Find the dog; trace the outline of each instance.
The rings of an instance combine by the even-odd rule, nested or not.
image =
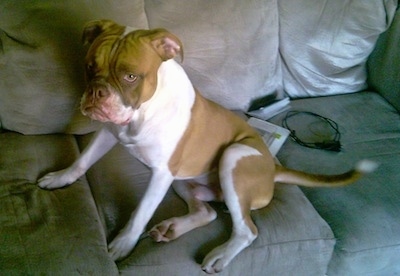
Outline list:
[[[355,168],[343,174],[331,176],[313,175],[289,169],[276,165],[267,147],[257,132],[238,116],[202,96],[193,86],[182,67],[174,58],[179,56],[183,60],[183,45],[176,36],[164,29],[138,30],[122,26],[108,20],[88,22],[83,33],[83,41],[90,46],[85,59],[87,87],[81,99],[81,110],[84,115],[104,123],[78,159],[69,167],[63,170],[50,173],[38,180],[38,185],[44,189],[55,189],[71,184],[84,174],[88,169],[117,143],[124,145],[129,152],[151,169],[152,175],[145,194],[125,226],[108,246],[110,256],[116,261],[125,258],[135,246],[150,219],[171,185],[179,196],[187,203],[189,212],[186,216],[166,220],[155,226],[149,232],[150,236],[159,243],[173,240],[195,228],[206,225],[216,218],[216,214],[207,201],[224,201],[231,215],[233,227],[229,240],[206,255],[201,268],[208,273],[217,273],[229,264],[233,258],[256,239],[258,231],[250,215],[251,210],[259,209],[268,205],[273,197],[274,185],[280,182],[314,187],[321,186],[339,186],[351,183],[375,168],[375,163],[365,160],[360,162]]]

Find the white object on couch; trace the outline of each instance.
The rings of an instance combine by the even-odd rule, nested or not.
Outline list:
[[[386,30],[392,21],[397,5],[397,0],[387,0],[371,1],[359,0],[349,1],[293,0],[278,0],[280,19],[280,50],[282,61],[282,70],[284,89],[290,97],[296,98],[300,97],[323,96],[355,92],[365,89],[367,85],[366,61],[374,47],[379,35]]]

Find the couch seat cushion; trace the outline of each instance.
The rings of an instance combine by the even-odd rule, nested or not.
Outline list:
[[[61,169],[67,166],[76,158],[78,151],[74,137],[69,135],[25,136],[10,132],[0,134],[0,261],[1,275],[113,275],[117,274],[115,263],[108,257],[105,238],[91,193],[88,184],[84,178],[70,187],[53,191],[46,191],[39,188],[36,184],[37,178],[50,171]]]
[[[271,204],[264,209],[253,212],[253,217],[259,228],[259,236],[251,246],[243,251],[220,275],[291,275],[295,270],[297,275],[323,275],[332,252],[334,241],[331,231],[327,225],[319,216],[297,186],[278,185],[276,189],[275,197]],[[208,252],[228,239],[231,232],[231,224],[230,215],[224,212],[224,204],[212,204],[217,209],[218,219],[207,226],[196,229],[169,243],[155,243],[149,238],[142,239],[129,257],[118,264],[121,273],[129,275],[204,275],[199,264]],[[124,225],[145,191],[150,175],[149,170],[131,156],[123,147],[118,145],[88,171],[87,177],[92,189],[109,241],[113,238]],[[184,215],[187,211],[185,203],[170,189],[147,228],[149,228],[167,218]],[[90,137],[88,135],[81,138],[82,148],[86,145]]]
[[[346,187],[331,189],[318,188],[314,189],[302,189],[320,214],[330,225],[337,239],[336,245],[333,257],[329,267],[328,275],[393,275],[400,273],[400,172],[400,114],[378,94],[373,92],[363,92],[353,94],[298,100],[292,101],[292,109],[310,111],[334,120],[338,123],[342,136],[342,152],[338,153],[306,148],[288,140],[277,156],[285,166],[316,173],[336,173],[345,171],[353,167],[356,162],[361,159],[370,159],[379,163],[380,167],[373,173],[364,177],[359,182]],[[297,131],[308,130],[310,126],[301,121],[294,118],[292,124]],[[274,123],[280,123],[285,114],[273,118]]]

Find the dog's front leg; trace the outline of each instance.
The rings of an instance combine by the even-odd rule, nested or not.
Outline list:
[[[102,128],[94,136],[89,144],[85,149],[78,159],[69,167],[65,169],[59,171],[53,172],[47,174],[43,177],[38,180],[38,184],[41,188],[48,189],[53,189],[62,187],[73,183],[80,177],[97,161],[117,143],[117,140],[113,134],[106,128]]]
[[[147,224],[153,215],[155,211],[167,192],[174,178],[173,177],[167,168],[157,168],[152,170],[152,176],[147,189],[144,195],[136,209],[132,214],[126,225],[108,246],[109,250],[109,253],[113,260],[120,260],[127,256],[135,246],[140,236],[143,232]]]

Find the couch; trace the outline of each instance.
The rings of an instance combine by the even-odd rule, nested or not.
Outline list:
[[[36,180],[46,173],[69,166],[88,142],[99,125],[79,113],[79,100],[85,86],[83,75],[83,59],[86,49],[81,44],[81,31],[85,22],[105,17],[137,28],[165,27],[183,40],[185,56],[182,63],[196,87],[207,97],[230,109],[246,111],[253,100],[275,92],[290,97],[292,110],[315,112],[337,122],[341,135],[341,153],[304,147],[289,138],[278,154],[279,161],[285,166],[310,172],[332,174],[349,170],[360,159],[371,159],[380,164],[379,168],[353,185],[337,188],[302,188],[283,184],[276,185],[274,199],[270,205],[251,214],[259,228],[259,237],[224,270],[220,275],[400,275],[400,14],[397,0],[353,1],[288,0],[234,1],[122,0],[117,2],[109,0],[93,1],[81,0],[53,1],[3,0],[0,6],[0,275],[205,275],[199,265],[206,253],[229,238],[231,224],[230,217],[222,203],[213,203],[219,218],[207,226],[195,230],[170,243],[156,243],[145,236],[125,260],[114,263],[107,254],[107,244],[124,224],[146,189],[150,171],[118,145],[113,149],[72,186],[54,191],[40,190]],[[186,206],[171,189],[150,222],[148,228],[166,218],[185,214]],[[313,123],[298,117],[290,121],[298,133],[311,133]],[[286,112],[273,117],[270,121],[280,126]]]

